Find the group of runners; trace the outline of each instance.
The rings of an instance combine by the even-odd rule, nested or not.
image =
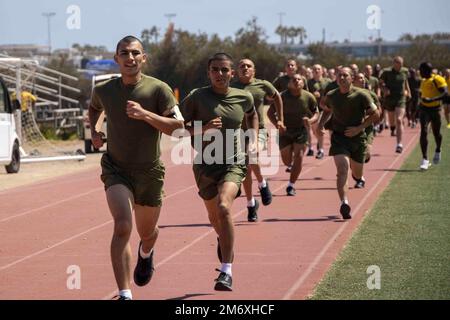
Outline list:
[[[277,130],[281,158],[290,176],[286,191],[287,196],[296,196],[295,184],[302,170],[303,157],[314,154],[311,136],[315,134],[317,142],[316,158],[320,161],[325,156],[324,141],[326,130],[330,130],[330,145],[329,156],[333,156],[337,173],[337,189],[340,201],[339,210],[344,219],[351,219],[347,178],[350,171],[356,183],[355,188],[365,188],[364,166],[370,159],[370,147],[375,133],[385,126],[383,111],[387,110],[389,126],[396,139],[395,152],[402,153],[403,119],[407,104],[413,97],[408,79],[409,70],[403,67],[403,58],[394,57],[392,67],[383,70],[379,78],[373,76],[370,65],[361,73],[356,65],[348,67],[340,66],[327,70],[319,65],[299,68],[292,58],[286,62],[284,73],[272,82],[255,78],[256,67],[251,59],[242,58],[235,67],[233,58],[226,53],[217,53],[208,60],[207,72],[210,85],[193,90],[179,105],[168,85],[158,79],[144,75],[141,70],[147,59],[141,41],[132,35],[118,41],[115,57],[122,76],[97,85],[93,90],[89,112],[90,123],[96,123],[103,110],[108,116],[107,152],[101,158],[101,179],[104,184],[108,205],[114,221],[114,228],[111,243],[111,259],[118,290],[117,300],[131,300],[131,249],[129,241],[131,235],[133,214],[140,239],[133,279],[136,285],[143,286],[150,282],[154,271],[154,246],[159,234],[157,225],[163,200],[164,166],[160,159],[160,133],[170,135],[181,130],[190,135],[193,147],[198,153],[193,165],[193,174],[211,224],[217,234],[217,255],[220,262],[219,275],[215,280],[214,289],[220,291],[232,291],[232,266],[234,258],[234,229],[231,212],[233,201],[241,194],[241,184],[247,198],[248,222],[258,221],[259,202],[253,195],[253,174],[257,181],[262,204],[271,205],[272,197],[267,177],[263,176],[259,160],[261,152],[267,149],[268,137],[265,115]],[[437,164],[441,157],[440,111],[441,101],[447,99],[448,73],[446,79],[433,73],[432,65],[424,61],[420,66],[421,81],[417,101],[420,112],[422,159],[421,169],[428,169],[427,144],[428,127],[430,122],[437,145],[433,161]],[[99,149],[103,144],[102,133],[92,127],[92,144]],[[416,115],[408,111],[411,125],[416,121]]]

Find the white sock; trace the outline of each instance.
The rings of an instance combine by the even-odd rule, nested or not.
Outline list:
[[[232,276],[232,263],[222,263],[220,268],[221,272],[224,272],[229,275]]]
[[[319,149],[320,152],[324,153],[324,149],[322,148]]]
[[[253,196],[252,198],[249,202],[248,200],[247,207],[254,207],[256,204],[255,199]]]
[[[403,147],[402,143],[398,143],[400,144],[397,144],[398,147]]]
[[[265,188],[267,185],[267,183],[265,179],[262,179],[264,180],[260,183],[258,183],[258,186],[261,190],[261,188]]]
[[[349,204],[348,199],[344,199],[342,202],[343,205],[344,203],[348,205]]]
[[[120,290],[119,292],[119,296],[126,297],[130,299],[132,299],[132,294],[130,289],[125,289],[127,290]]]
[[[293,187],[294,189],[295,183],[293,183],[289,182],[288,185],[288,187]]]
[[[149,258],[153,249],[151,250],[147,253],[144,252],[142,248],[142,246],[140,246],[140,251],[139,249],[140,256],[144,259],[145,259]]]

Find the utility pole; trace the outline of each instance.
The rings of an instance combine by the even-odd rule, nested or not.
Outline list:
[[[47,18],[48,32],[48,40],[49,52],[49,56],[51,56],[51,26],[50,19],[57,14],[54,12],[45,12],[41,15]]]
[[[280,21],[279,25],[282,26],[283,25],[282,21],[282,17],[287,14],[284,12],[280,12],[278,13],[280,20]]]
[[[169,26],[171,23],[171,18],[177,17],[176,16],[176,14],[174,13],[168,13],[163,15],[167,18],[168,18]]]

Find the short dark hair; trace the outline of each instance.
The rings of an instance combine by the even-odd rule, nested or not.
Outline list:
[[[422,62],[419,67],[419,69],[426,72],[430,72],[431,73],[433,68],[431,63],[429,62]]]
[[[208,63],[208,69],[213,61],[230,61],[231,66],[233,67],[233,59],[230,55],[226,53],[225,53],[222,52],[214,54],[212,57],[209,58]]]
[[[118,54],[118,51],[121,44],[124,43],[128,44],[134,42],[139,42],[141,46],[143,49],[144,51],[144,46],[141,40],[134,36],[130,35],[123,37],[117,44],[116,49],[116,54]]]

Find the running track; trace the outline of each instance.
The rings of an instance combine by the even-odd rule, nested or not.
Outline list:
[[[132,286],[134,299],[243,299],[258,300],[305,299],[327,271],[366,213],[386,186],[418,141],[418,129],[406,128],[404,136],[405,151],[400,155],[394,153],[395,141],[386,130],[375,139],[371,162],[365,167],[366,189],[351,189],[349,195],[353,219],[344,222],[339,215],[339,202],[335,186],[335,168],[332,158],[327,156],[322,161],[306,156],[302,173],[296,185],[297,197],[284,196],[288,175],[281,166],[276,175],[269,177],[274,198],[271,206],[259,208],[259,223],[248,223],[245,197],[235,200],[233,208],[236,236],[233,272],[233,292],[215,292],[213,287],[219,265],[216,255],[216,236],[208,221],[206,211],[198,195],[190,165],[173,165],[170,160],[170,150],[163,153],[162,158],[166,165],[165,199],[159,223],[160,233],[155,249],[156,272],[150,284],[143,288]],[[69,175],[22,187],[0,192],[0,299],[109,299],[117,292],[109,255],[109,246],[113,225],[107,206],[98,168],[81,173]],[[81,271],[81,288],[69,290],[67,286],[67,268],[72,265],[79,266]],[[134,268],[138,241],[137,233],[134,228],[131,240],[133,251],[132,269]],[[348,185],[354,186],[351,177]]]

